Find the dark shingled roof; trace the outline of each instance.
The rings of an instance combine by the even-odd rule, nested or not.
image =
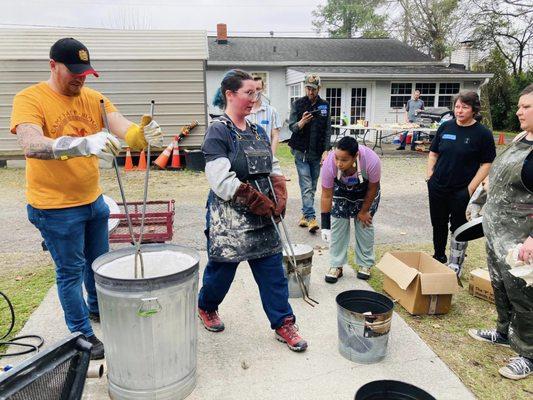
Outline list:
[[[233,62],[238,61],[261,62],[302,62],[340,62],[431,62],[436,60],[395,39],[349,39],[282,37],[228,37],[228,44],[217,44],[215,36],[208,36],[209,61],[224,61]]]
[[[481,75],[478,73],[455,67],[448,67],[444,65],[420,65],[410,66],[400,65],[398,66],[314,66],[291,66],[289,69],[305,73],[313,73],[324,74],[324,76],[328,76],[330,74],[365,74],[380,75],[382,74],[388,76],[398,74],[424,75],[429,74],[436,75],[434,74],[453,75],[459,74],[468,75]]]

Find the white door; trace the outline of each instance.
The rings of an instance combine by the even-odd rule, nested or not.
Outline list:
[[[371,117],[370,112],[370,84],[364,84],[354,83],[347,85],[346,96],[347,114],[350,118],[350,124],[356,124],[358,120],[366,120],[370,121]]]

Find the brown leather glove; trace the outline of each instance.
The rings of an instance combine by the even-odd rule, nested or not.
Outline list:
[[[277,202],[275,207],[274,214],[276,217],[281,215],[284,216],[287,202],[287,197],[286,178],[283,176],[271,176],[270,178],[272,182],[273,187]]]
[[[234,200],[236,203],[248,206],[249,210],[254,214],[265,217],[270,217],[274,214],[275,207],[274,203],[266,196],[255,189],[248,183],[242,183],[235,193]]]

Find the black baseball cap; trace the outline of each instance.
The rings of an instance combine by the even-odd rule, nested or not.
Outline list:
[[[90,64],[90,58],[88,48],[77,40],[73,38],[62,38],[55,42],[50,49],[50,59],[64,64],[72,74],[81,75],[85,76],[91,74],[98,77],[99,75]]]

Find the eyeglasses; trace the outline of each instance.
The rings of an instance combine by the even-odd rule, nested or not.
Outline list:
[[[253,91],[252,90],[245,92],[241,92],[237,91],[234,93],[238,93],[246,95],[249,99],[254,100],[258,100],[261,95],[261,91]]]

